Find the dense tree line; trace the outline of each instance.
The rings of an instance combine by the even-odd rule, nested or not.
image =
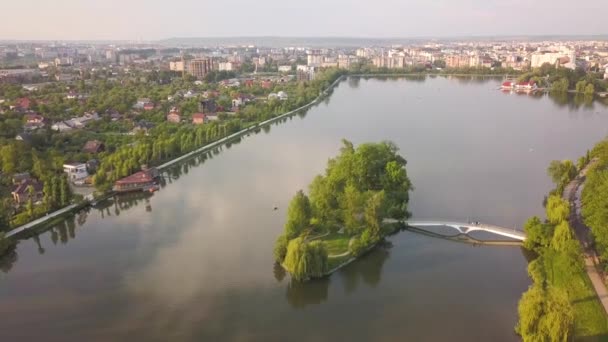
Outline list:
[[[595,166],[588,171],[584,187],[582,193],[582,212],[585,223],[591,230],[594,241],[594,246],[600,257],[605,269],[608,262],[608,162],[608,140],[604,140],[596,145],[591,153],[592,157],[598,158]]]
[[[546,211],[546,221],[536,217],[529,218],[524,227],[527,236],[524,246],[536,253],[536,259],[529,264],[528,271],[533,283],[529,290],[522,297],[518,307],[519,321],[516,330],[522,337],[524,341],[569,341],[573,336],[593,334],[604,334],[608,329],[602,307],[597,300],[588,298],[595,294],[584,271],[583,258],[580,244],[575,238],[569,220],[574,214],[569,202],[561,197],[565,187],[590,162],[592,157],[608,156],[608,143],[602,142],[594,150],[579,159],[576,166],[570,161],[552,161],[547,171],[555,184],[556,188],[552,190],[545,203]],[[597,167],[589,173],[583,196],[583,213],[592,211],[587,202],[605,191],[597,182],[601,179]],[[599,217],[586,217],[590,221]]]
[[[519,321],[515,331],[522,336],[523,341],[568,341],[573,334],[575,316],[569,295],[553,272],[556,264],[562,268],[559,272],[569,270],[573,273],[582,273],[582,267],[580,247],[574,237],[568,220],[570,213],[570,207],[568,202],[564,200],[558,195],[551,195],[547,201],[546,212],[547,219],[544,223],[537,217],[530,218],[526,223],[524,228],[528,236],[524,244],[526,248],[536,251],[538,257],[528,265],[528,271],[533,283],[526,293],[521,298],[518,309]]]
[[[325,174],[317,176],[310,185],[310,198],[302,191],[297,192],[289,206],[284,233],[277,239],[274,252],[277,262],[282,263],[296,280],[306,279],[317,276],[319,270],[326,266],[324,246],[314,239],[312,243],[305,238],[311,234],[319,234],[341,231],[345,236],[350,238],[349,253],[356,256],[376,243],[385,235],[382,225],[383,219],[389,217],[402,220],[408,216],[407,205],[412,187],[405,169],[406,160],[398,154],[398,148],[390,142],[360,144],[356,149],[351,142],[344,140],[341,152],[337,157],[329,160]],[[315,272],[302,272],[308,268],[294,266],[302,264],[308,264],[306,260],[316,260]],[[314,242],[315,246],[307,246]]]

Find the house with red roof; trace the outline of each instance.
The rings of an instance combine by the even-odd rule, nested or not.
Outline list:
[[[194,113],[196,114],[192,114],[192,123],[196,125],[200,125],[205,123],[206,121],[206,115],[203,113]]]
[[[18,98],[13,106],[11,106],[11,109],[25,110],[29,110],[33,103],[32,102],[29,98],[24,97],[22,98]]]
[[[173,107],[170,111],[166,118],[168,122],[176,123],[180,123],[181,119],[181,116],[179,110],[175,107]]]
[[[114,185],[113,190],[117,192],[146,191],[150,191],[157,190],[158,186],[156,182],[159,176],[157,169],[153,168],[149,169],[143,170],[129,176],[116,181]]]

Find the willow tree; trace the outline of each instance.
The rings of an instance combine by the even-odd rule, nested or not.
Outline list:
[[[323,242],[319,241],[308,242],[302,237],[298,237],[289,242],[284,262],[284,266],[289,272],[294,279],[299,281],[308,279],[314,277],[320,277],[324,275],[328,267],[328,254]]]
[[[553,195],[548,198],[547,202],[546,211],[547,219],[550,223],[555,225],[567,220],[570,214],[570,205],[567,201],[563,199],[558,195]]]
[[[574,321],[574,315],[572,307],[565,292],[552,287],[544,288],[539,285],[534,285],[523,295],[518,305],[519,321],[516,329],[517,333],[521,335],[523,341],[567,341],[572,334]]]

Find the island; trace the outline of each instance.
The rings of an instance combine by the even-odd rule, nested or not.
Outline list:
[[[325,174],[317,176],[309,186],[309,196],[300,189],[290,202],[283,234],[278,237],[274,249],[275,260],[297,281],[304,281],[329,275],[369,251],[394,230],[394,225],[384,225],[385,219],[402,220],[410,216],[407,206],[412,185],[407,175],[405,158],[398,154],[398,148],[393,142],[365,143],[355,147],[350,141],[344,140],[338,156],[329,160]]]

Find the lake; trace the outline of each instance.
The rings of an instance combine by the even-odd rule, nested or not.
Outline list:
[[[415,188],[409,205],[415,219],[478,221],[519,229],[530,215],[543,215],[542,199],[552,186],[545,170],[552,159],[576,159],[608,133],[608,113],[603,103],[584,104],[579,100],[509,94],[499,91],[500,79],[427,77],[375,79],[353,78],[343,81],[323,103],[208,155],[190,161],[170,171],[161,190],[153,195],[134,194],[105,202],[33,238],[20,241],[15,252],[0,262],[0,329],[4,341],[40,340],[51,341],[368,341],[469,341],[473,340],[514,341],[518,299],[531,283],[526,274],[526,256],[520,247],[475,246],[404,231],[389,238],[385,244],[326,279],[296,284],[273,264],[272,247],[283,226],[289,201],[297,190],[306,188],[316,174],[323,172],[328,159],[338,153],[342,138],[358,143],[385,140],[395,141],[408,161],[407,170]]]

